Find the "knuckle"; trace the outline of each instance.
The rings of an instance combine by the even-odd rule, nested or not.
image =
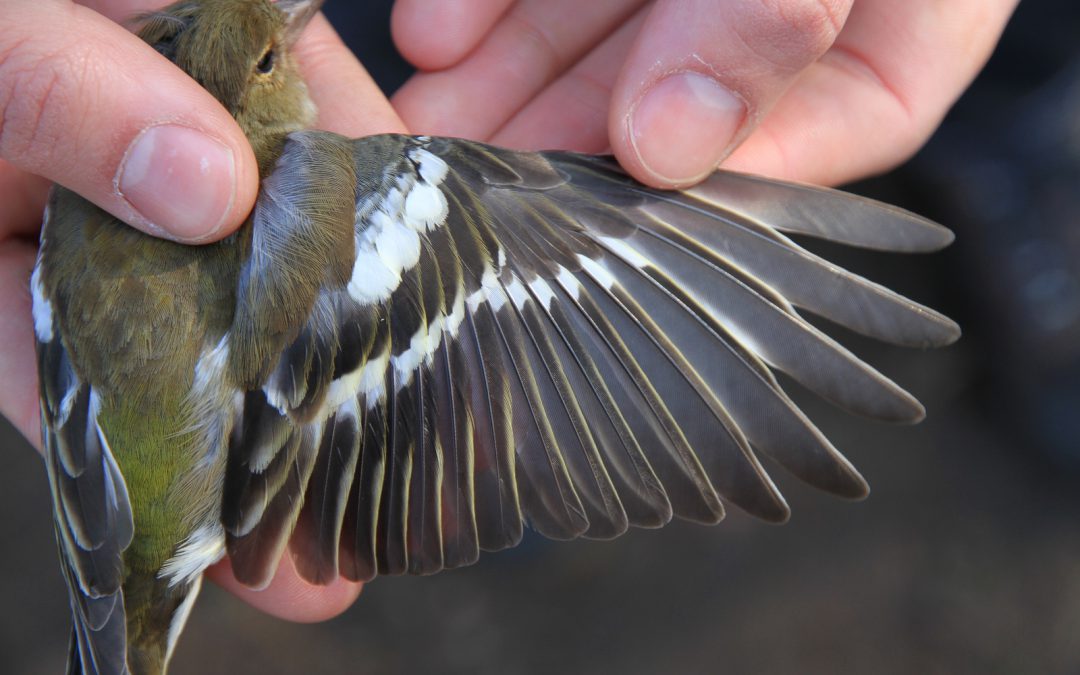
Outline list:
[[[605,125],[611,99],[612,89],[611,84],[602,78],[583,69],[577,69],[569,72],[564,76],[563,85],[566,91],[572,93],[564,99],[567,107],[583,111],[591,118],[597,120],[600,125]]]
[[[843,0],[755,0],[755,6],[741,36],[760,56],[783,69],[800,70],[821,56],[835,41],[843,26],[850,3]]]
[[[65,74],[72,72],[72,64],[67,57],[50,54],[36,54],[30,49],[23,49],[20,43],[0,54],[0,156],[31,170],[48,163],[57,149],[57,144],[65,130],[64,120],[70,107],[72,92]]]
[[[565,57],[555,37],[542,22],[530,16],[523,10],[509,12],[504,19],[512,28],[518,52],[523,62],[529,63],[533,67],[540,66],[546,79],[550,79],[565,66]]]

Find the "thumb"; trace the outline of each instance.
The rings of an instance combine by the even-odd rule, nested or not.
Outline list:
[[[209,241],[226,236],[243,222],[255,199],[258,177],[256,162],[246,138],[230,115],[201,87],[127,30],[87,8],[62,2],[9,2],[0,16],[0,157],[25,171],[41,175],[71,189],[135,227],[155,235],[190,243]]]
[[[751,132],[789,85],[832,44],[850,11],[852,0],[787,0],[781,3],[756,0],[730,0],[721,4],[710,0],[658,0],[653,6],[614,87],[608,127],[613,150],[622,165],[639,180],[657,187],[683,187],[702,180]]]

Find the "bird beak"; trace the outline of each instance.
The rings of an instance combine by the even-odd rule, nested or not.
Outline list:
[[[276,5],[286,16],[286,40],[288,45],[293,45],[309,22],[321,8],[324,0],[277,0]]]

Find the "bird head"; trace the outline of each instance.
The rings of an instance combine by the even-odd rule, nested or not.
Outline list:
[[[269,170],[286,133],[312,126],[316,111],[290,51],[299,35],[322,4],[321,0],[182,0],[161,10],[141,17],[140,37],[183,70],[220,101],[235,118],[249,139],[264,172]]]

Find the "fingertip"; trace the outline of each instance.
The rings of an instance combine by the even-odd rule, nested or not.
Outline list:
[[[313,623],[327,620],[339,615],[351,606],[359,596],[363,587],[362,583],[352,582],[340,577],[330,584],[323,586],[313,585],[300,578],[290,556],[286,554],[282,559],[274,578],[268,587],[262,590],[252,590],[236,580],[227,559],[211,567],[206,573],[214,582],[255,608],[279,618],[300,623]]]
[[[206,243],[227,236],[244,221],[253,204],[257,187],[257,173],[254,169],[255,159],[247,143],[221,139],[200,130],[179,123],[152,124],[138,133],[125,151],[114,181],[117,195],[133,210],[132,225],[153,235],[191,244]]]
[[[746,119],[746,107],[741,99],[711,77],[692,71],[671,74],[650,85],[636,97],[632,98],[627,110],[613,107],[612,122],[612,146],[617,157],[632,175],[646,184],[660,188],[680,188],[692,185],[707,177],[731,151]]]
[[[717,3],[706,0],[669,0],[652,4],[645,23],[628,55],[613,92],[612,116],[608,124],[614,150],[632,174],[651,185],[681,188],[702,179],[748,136],[786,90],[829,48],[843,25],[852,0],[784,3],[743,2]]]
[[[19,168],[65,185],[119,218],[151,234],[192,243],[222,238],[242,223],[254,201],[258,174],[253,154],[235,119],[208,93],[133,34],[95,12],[76,4],[61,12],[51,3],[19,4],[0,19],[0,51],[5,53],[5,76],[0,79],[0,101],[5,101],[3,157]]]

